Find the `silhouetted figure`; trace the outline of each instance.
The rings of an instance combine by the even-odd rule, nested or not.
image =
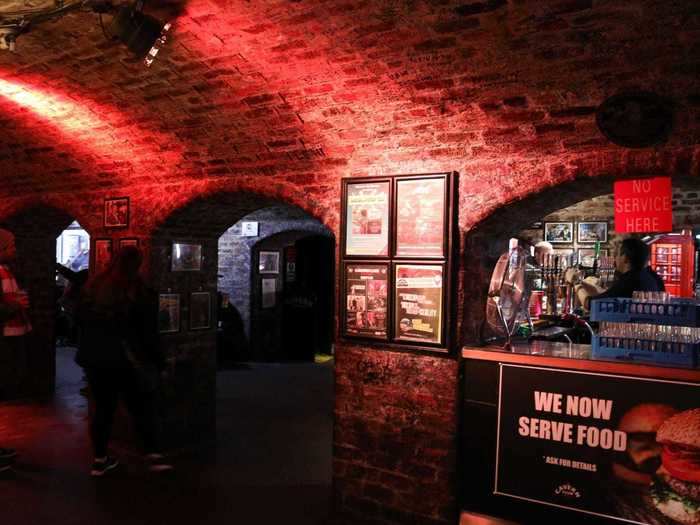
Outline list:
[[[68,282],[61,296],[58,300],[58,305],[60,309],[60,317],[66,323],[65,332],[65,337],[66,343],[73,345],[77,345],[78,339],[76,319],[76,310],[81,291],[88,279],[88,270],[86,269],[75,271],[56,262],[56,271]]]
[[[0,356],[6,360],[1,366],[2,382],[0,386],[6,388],[16,395],[20,390],[25,373],[26,354],[25,337],[32,329],[28,314],[29,300],[27,293],[19,288],[11,267],[16,259],[16,251],[14,235],[8,230],[0,229],[0,328],[2,337],[0,337]],[[7,448],[0,448],[0,472],[9,469],[17,455],[15,450]]]
[[[85,369],[90,389],[95,401],[95,412],[90,428],[95,457],[91,473],[94,476],[101,476],[118,465],[118,460],[108,456],[108,445],[114,416],[120,396],[124,399],[127,408],[143,441],[147,460],[151,471],[171,470],[171,466],[164,463],[158,447],[156,407],[156,392],[160,373],[166,366],[158,347],[156,294],[146,286],[139,274],[142,257],[137,247],[125,247],[118,252],[106,270],[89,280],[81,295],[77,312],[80,330],[80,343],[75,361]]]
[[[219,327],[217,334],[217,359],[219,366],[231,366],[236,362],[244,359],[248,354],[248,342],[244,330],[243,321],[241,316],[237,309],[230,303],[228,294],[217,292],[217,308]]]

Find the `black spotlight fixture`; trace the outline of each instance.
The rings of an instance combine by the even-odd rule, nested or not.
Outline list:
[[[143,1],[141,0],[134,4],[120,7],[115,16],[112,25],[112,30],[117,38],[138,58],[143,60],[146,66],[150,66],[161,48],[165,44],[171,24],[162,22],[155,18],[142,12]]]

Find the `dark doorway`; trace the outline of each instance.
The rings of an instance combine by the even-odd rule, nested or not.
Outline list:
[[[257,243],[252,253],[252,264],[253,270],[251,299],[251,359],[257,361],[313,361],[316,354],[330,354],[332,341],[334,274],[334,241],[331,237],[314,235],[310,236],[304,232],[284,232]]]

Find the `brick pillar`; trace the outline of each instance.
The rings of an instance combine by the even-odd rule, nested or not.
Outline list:
[[[389,525],[398,524],[436,525],[457,523],[456,482],[457,459],[456,454],[458,411],[458,363],[456,359],[430,355],[396,352],[363,346],[338,343],[336,355],[336,383],[333,474],[336,512],[340,522]]]

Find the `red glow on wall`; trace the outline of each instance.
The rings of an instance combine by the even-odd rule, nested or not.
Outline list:
[[[181,159],[182,146],[173,136],[140,127],[132,122],[133,116],[122,110],[96,101],[75,91],[68,93],[45,85],[46,80],[37,79],[36,82],[0,79],[0,103],[5,99],[35,117],[52,127],[67,139],[71,146],[86,153],[103,157],[102,161],[106,160],[131,164],[146,162],[150,165],[159,164],[166,168],[174,168]]]

